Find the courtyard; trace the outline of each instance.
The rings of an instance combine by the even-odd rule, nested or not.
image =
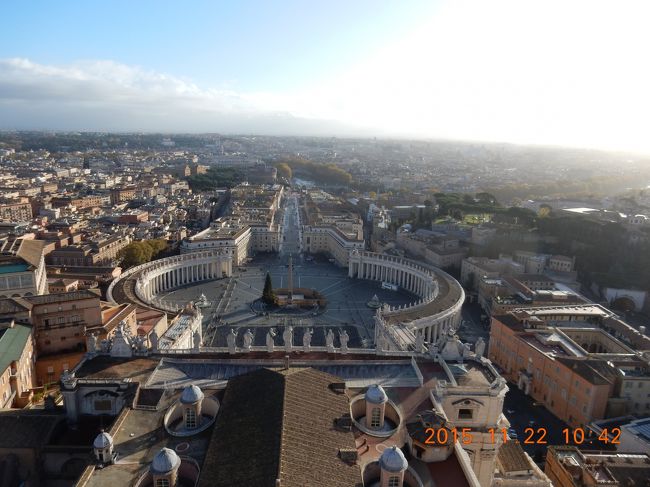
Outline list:
[[[326,331],[331,328],[336,336],[345,330],[350,337],[349,347],[363,347],[371,345],[374,335],[374,310],[366,305],[376,294],[380,302],[395,306],[406,304],[418,299],[415,295],[401,289],[394,291],[381,288],[381,282],[348,278],[347,269],[336,266],[320,256],[309,257],[299,254],[293,257],[293,287],[315,289],[325,296],[327,304],[324,308],[260,311],[259,299],[262,294],[266,273],[270,273],[274,289],[287,287],[289,255],[283,252],[279,254],[258,254],[244,267],[234,268],[233,277],[198,283],[176,289],[158,296],[164,301],[171,302],[181,306],[190,301],[197,301],[203,293],[207,302],[203,310],[203,337],[205,346],[226,347],[226,333],[233,327],[240,337],[249,327],[254,335],[253,345],[264,346],[269,328],[275,328],[277,335],[275,345],[282,345],[281,335],[286,325],[294,326],[294,344],[300,344],[304,328],[313,328],[312,345],[324,345]]]

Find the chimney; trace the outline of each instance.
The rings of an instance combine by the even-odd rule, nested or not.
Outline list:
[[[284,358],[284,365],[286,370],[288,370],[290,367],[290,357],[289,355],[285,355]]]

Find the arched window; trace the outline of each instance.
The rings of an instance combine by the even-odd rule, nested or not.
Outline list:
[[[156,480],[155,487],[170,487],[170,483],[169,479],[165,478],[159,478]]]
[[[196,413],[194,409],[190,407],[186,409],[186,428],[190,429],[195,428],[196,428]]]
[[[371,416],[371,427],[375,428],[379,428],[381,424],[381,412],[380,408],[376,407],[372,409]]]
[[[389,479],[388,483],[388,487],[399,487],[400,483],[399,482],[399,476],[391,476]]]

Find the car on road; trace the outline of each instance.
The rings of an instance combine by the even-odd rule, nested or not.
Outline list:
[[[509,428],[508,431],[508,437],[511,439],[516,440],[518,439],[518,435],[515,429],[513,428]]]

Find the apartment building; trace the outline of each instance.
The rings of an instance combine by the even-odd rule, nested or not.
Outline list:
[[[574,315],[560,316],[562,306],[547,309],[557,315],[540,315],[541,308],[531,310],[518,308],[509,313],[492,317],[488,357],[503,370],[504,376],[537,401],[544,404],[552,413],[574,426],[585,425],[595,420],[631,413],[650,414],[650,367],[646,361],[638,357],[634,348],[608,333],[602,326],[604,321],[596,319],[597,313],[580,315],[579,310],[588,311],[588,306],[566,306],[565,311]],[[561,318],[576,318],[580,316],[584,319],[565,320]]]
[[[303,226],[303,235],[304,249],[309,253],[314,254],[323,253],[331,256],[335,261],[337,265],[345,267],[349,262],[349,253],[355,249],[363,250],[365,245],[364,241],[357,238],[353,235],[344,232],[336,226]]]
[[[23,197],[17,199],[0,201],[0,221],[19,222],[23,222],[31,220],[33,216],[32,207],[27,197]]]
[[[111,264],[116,260],[120,251],[132,241],[130,236],[115,235],[106,237],[99,237],[91,239],[86,239],[88,243],[77,245],[71,245],[54,250],[48,254],[48,260],[51,265],[70,266],[98,266]]]
[[[648,485],[648,479],[650,475],[650,457],[646,454],[622,454],[615,452],[591,451],[584,451],[574,446],[550,446],[547,452],[545,466],[545,473],[555,487],[606,486],[620,487]]]

